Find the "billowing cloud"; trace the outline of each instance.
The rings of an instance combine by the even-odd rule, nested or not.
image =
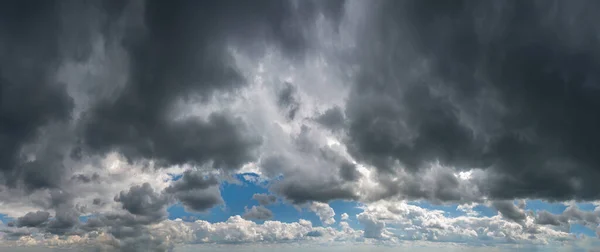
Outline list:
[[[313,202],[309,205],[309,209],[317,214],[317,215],[321,221],[324,225],[330,225],[334,223],[335,223],[335,211],[328,204],[319,202]]]
[[[130,213],[135,215],[155,217],[159,218],[166,215],[166,206],[168,203],[168,198],[159,192],[155,192],[149,183],[145,183],[140,186],[136,185],[131,187],[128,191],[122,191],[119,195],[115,196],[114,200],[121,203],[123,208]]]
[[[597,3],[585,0],[568,2],[520,1],[495,3],[467,0],[441,4],[432,0],[382,1],[332,0],[194,1],[47,1],[34,5],[25,0],[0,2],[0,144],[0,246],[32,246],[105,251],[171,251],[184,244],[216,245],[293,243],[394,245],[420,241],[492,246],[562,246],[591,241],[571,233],[575,224],[600,233],[600,211],[581,208],[574,203],[598,200],[600,120],[595,111],[600,107],[596,14]],[[320,223],[303,220],[279,222],[281,207],[290,206],[316,214]],[[525,198],[569,203],[565,211],[527,210]],[[245,186],[250,182],[243,207],[225,202],[232,187]],[[218,214],[235,215],[220,223],[194,219],[218,206],[224,206]],[[456,215],[411,204],[412,200],[457,207]],[[170,221],[169,206],[180,205],[191,215]],[[341,200],[358,205],[362,212],[335,208]],[[254,181],[239,181],[237,176],[252,176]],[[479,208],[492,208],[490,216]],[[343,213],[336,224],[336,212]]]
[[[348,146],[354,156],[375,166],[381,173],[394,173],[399,169],[415,172],[427,168],[433,162],[463,170],[478,168],[485,170],[484,176],[477,178],[480,190],[489,197],[502,199],[530,197],[552,199],[595,199],[598,159],[594,156],[597,119],[594,115],[598,105],[595,68],[597,59],[592,30],[596,29],[595,17],[588,12],[597,4],[588,0],[575,3],[515,2],[498,4],[475,1],[459,1],[439,7],[432,1],[381,1],[374,4],[363,33],[359,54],[361,69],[357,74],[346,108],[348,120]]]
[[[172,195],[177,199],[190,211],[199,212],[203,212],[218,204],[223,203],[219,188],[218,189],[219,182],[213,175],[205,175],[198,171],[189,171],[184,172],[183,177],[165,189],[165,193]]]
[[[273,217],[273,212],[265,207],[263,206],[252,206],[249,210],[246,206],[246,211],[242,217],[242,218],[250,220],[254,219],[255,220],[265,220],[272,219]]]

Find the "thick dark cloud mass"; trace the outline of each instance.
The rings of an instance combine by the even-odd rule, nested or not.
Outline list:
[[[205,177],[199,173],[186,172],[182,179],[163,191],[157,191],[148,184],[136,185],[114,196],[114,203],[92,194],[111,192],[124,179],[114,174],[106,175],[104,170],[90,171],[104,165],[99,159],[112,152],[125,156],[131,163],[153,161],[160,166],[189,164],[194,165],[209,165],[230,172],[257,158],[257,152],[264,139],[242,119],[222,111],[213,111],[205,118],[181,115],[193,114],[181,109],[180,105],[206,104],[217,95],[225,94],[234,96],[246,86],[244,75],[236,66],[233,55],[240,52],[255,56],[275,47],[291,58],[301,58],[313,45],[311,29],[322,14],[336,22],[340,20],[344,4],[342,0],[316,1],[291,1],[269,0],[254,2],[224,0],[210,1],[111,1],[26,1],[4,1],[0,3],[0,190],[27,190],[17,197],[31,198],[22,202],[48,211],[31,212],[18,219],[12,226],[32,228],[37,226],[39,234],[67,235],[102,230],[113,236],[118,241],[116,247],[124,251],[163,251],[170,248],[149,236],[147,226],[165,219],[167,205],[178,200],[189,210],[201,212],[223,202],[216,177]],[[111,213],[111,204],[120,204],[125,213]],[[83,213],[96,216],[81,224],[79,218]],[[99,81],[117,76],[126,81]],[[117,65],[117,70],[101,70]],[[17,237],[21,233],[13,232],[10,237]]]
[[[37,227],[45,223],[46,223],[50,216],[51,215],[47,212],[43,211],[39,211],[35,212],[30,212],[23,216],[18,218],[17,220],[17,224],[15,224],[19,227]]]
[[[15,185],[24,179],[27,187],[35,188],[49,186],[55,186],[54,182],[38,177],[34,178],[37,172],[48,166],[63,168],[55,163],[40,164],[34,160],[28,160],[21,156],[21,150],[25,145],[36,141],[41,128],[51,123],[63,122],[69,119],[73,103],[62,84],[56,82],[52,76],[62,57],[60,50],[60,17],[56,11],[59,6],[55,1],[45,1],[41,3],[35,3],[31,1],[5,1],[0,4],[0,78],[0,167],[3,183]],[[54,172],[59,173],[60,169]]]
[[[600,65],[597,32],[596,1],[458,1],[444,2],[415,0],[411,1],[379,1],[373,4],[374,9],[362,37],[367,38],[359,54],[362,68],[357,76],[346,110],[349,121],[349,148],[353,155],[376,166],[382,173],[395,172],[395,160],[409,171],[417,171],[435,161],[459,169],[483,168],[486,175],[476,179],[482,192],[492,198],[527,197],[553,199],[596,199],[600,197],[598,184],[600,161],[597,129],[600,125],[600,87],[597,69]]]
[[[179,164],[188,163],[201,164],[211,161],[216,168],[235,169],[256,157],[255,148],[261,144],[261,139],[246,130],[246,126],[241,120],[221,114],[213,114],[207,119],[189,118],[174,122],[170,116],[175,102],[185,100],[207,100],[216,92],[233,91],[243,86],[245,82],[227,51],[227,42],[236,43],[243,40],[245,46],[250,46],[257,39],[273,41],[287,51],[296,54],[308,46],[301,30],[306,21],[315,18],[318,13],[329,12],[343,5],[323,5],[315,1],[303,1],[297,6],[290,1],[262,1],[255,3],[232,1],[150,1],[145,2],[144,27],[130,32],[123,42],[131,59],[131,70],[128,83],[116,99],[101,101],[87,115],[83,130],[84,143],[92,151],[106,152],[117,149],[131,159],[153,158],[168,164]]]
[[[273,218],[273,214],[272,211],[263,206],[253,206],[253,207],[249,209],[246,206],[246,210],[243,216],[244,219],[248,219],[250,220],[254,219],[259,220],[267,220]]]

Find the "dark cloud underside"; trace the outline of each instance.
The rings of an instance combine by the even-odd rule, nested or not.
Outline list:
[[[381,172],[394,172],[394,161],[398,160],[410,171],[417,171],[436,161],[459,169],[484,168],[487,176],[478,180],[481,191],[493,198],[528,197],[554,199],[597,199],[600,161],[598,154],[600,135],[596,129],[600,126],[600,83],[596,69],[600,66],[597,43],[598,20],[592,10],[597,9],[598,1],[510,1],[494,2],[465,0],[440,3],[436,1],[378,1],[363,37],[380,42],[376,44],[364,44],[359,53],[363,68],[356,79],[346,110],[349,121],[349,146],[353,155],[378,167]]]
[[[25,144],[36,142],[40,128],[50,123],[64,121],[69,119],[73,103],[63,86],[54,80],[52,75],[63,57],[60,51],[60,17],[57,12],[59,5],[54,1],[45,1],[41,3],[34,3],[30,1],[5,1],[0,4],[0,170],[4,184],[17,185],[20,181],[26,180],[26,186],[35,188],[46,186],[54,186],[53,181],[41,180],[28,181],[28,177],[40,169],[39,164],[33,164],[20,155],[21,150]],[[45,165],[59,166],[54,163]]]

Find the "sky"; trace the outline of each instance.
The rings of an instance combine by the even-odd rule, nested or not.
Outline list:
[[[58,251],[231,251],[235,252],[408,251],[600,251],[600,149],[600,24],[596,14],[600,1],[585,0],[559,1],[311,0],[170,0],[46,0],[0,0],[0,251]]]

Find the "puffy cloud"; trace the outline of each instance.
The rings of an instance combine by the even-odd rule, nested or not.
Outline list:
[[[224,203],[223,202],[218,186],[220,182],[212,175],[206,175],[199,171],[189,171],[184,172],[183,177],[172,185],[166,188],[165,192],[172,195],[183,203],[187,210],[197,212],[203,212],[218,204]]]
[[[349,219],[349,215],[346,213],[342,213],[341,218],[341,220],[348,220]]]
[[[134,185],[127,192],[123,191],[113,199],[117,202],[120,202],[125,210],[134,215],[147,216],[160,218],[166,215],[166,207],[169,199],[159,192],[155,192],[149,183],[144,183],[142,186]]]
[[[215,176],[208,175],[207,176],[201,172],[188,170],[183,173],[182,179],[177,181],[172,185],[166,188],[166,192],[173,192],[189,190],[198,189],[206,189],[212,186],[218,185],[220,183]]]
[[[450,242],[467,241],[472,244],[485,244],[492,245],[513,243],[526,244],[554,244],[558,246],[564,242],[572,241],[576,238],[567,232],[556,230],[535,224],[534,217],[527,217],[518,224],[499,215],[488,217],[467,216],[447,217],[441,210],[429,210],[402,202],[388,202],[384,201],[366,205],[364,211],[356,217],[363,226],[365,238],[372,238],[382,240],[426,240],[442,242]]]
[[[335,211],[326,203],[316,202],[312,202],[309,207],[310,210],[316,213],[319,218],[324,225],[330,225],[334,223],[335,223]]]
[[[267,220],[273,218],[273,214],[272,211],[263,206],[254,206],[249,209],[246,206],[246,210],[243,216],[241,216],[245,219]]]

